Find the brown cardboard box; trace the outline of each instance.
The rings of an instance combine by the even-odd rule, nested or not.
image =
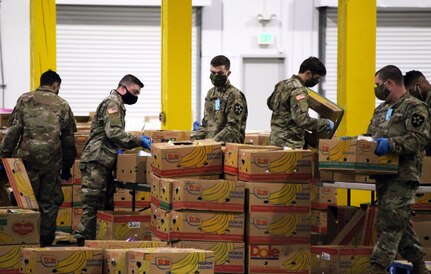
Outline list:
[[[138,240],[151,240],[151,218],[150,211],[143,212],[139,212],[97,211],[97,234],[96,238],[99,240],[125,240],[131,238]]]
[[[4,245],[19,244],[38,244],[40,239],[40,235],[39,231],[40,225],[40,213],[35,211],[26,209],[11,208],[5,209],[0,209],[0,244]]]
[[[147,173],[147,168],[146,164],[147,160],[151,159],[150,156],[142,156],[138,153],[125,153],[123,154],[118,154],[117,158],[116,179],[120,182],[131,183],[147,183],[147,178],[146,171]]]
[[[304,183],[271,183],[251,182],[247,182],[246,187],[249,191],[248,199],[249,208],[249,212],[283,212],[310,213],[310,184]]]
[[[269,139],[270,133],[246,133],[244,142],[245,144],[256,145],[266,146],[269,145]]]
[[[9,123],[9,119],[11,115],[11,113],[0,113],[0,127],[9,127],[12,125]]]
[[[428,212],[424,214],[419,214],[416,216],[412,217],[412,219],[413,227],[415,231],[422,246],[430,248],[431,246],[431,233],[430,229],[431,221],[431,216]]]
[[[89,133],[82,132],[79,132],[75,133],[75,144],[77,152],[77,156],[78,160],[80,158],[85,146],[85,145],[89,138]]]
[[[115,208],[119,207],[124,208],[132,208],[132,190],[127,189],[117,188],[115,193],[114,196],[114,204]],[[151,196],[150,192],[139,191],[135,191],[135,207],[138,208],[145,208],[150,206],[151,200]]]
[[[326,246],[311,246],[311,274],[323,273],[328,274],[351,273],[366,273],[371,265],[370,258],[374,247],[366,246],[343,246],[330,245]]]
[[[309,274],[310,268],[310,245],[284,245],[270,244],[272,245],[264,244],[248,244],[248,271],[245,273],[286,273]]]
[[[358,207],[348,206],[328,206],[327,213],[328,211],[327,218],[328,238],[328,242],[332,242],[333,240],[350,220],[353,216],[355,212],[359,209]]]
[[[62,185],[62,189],[64,200],[60,207],[68,208],[72,207],[72,201],[73,189],[73,185],[69,185],[71,184],[67,185]]]
[[[72,207],[82,207],[81,194],[81,185],[74,184],[73,186],[72,184]]]
[[[81,172],[79,168],[79,166],[80,160],[75,160],[73,165],[72,168],[72,176],[73,184],[81,185]]]
[[[170,141],[189,141],[190,139],[190,131],[176,130],[155,130],[151,132],[150,131],[152,140],[153,143],[164,143]]]
[[[219,241],[242,242],[244,241],[244,214],[242,213],[219,212],[201,211],[172,211],[169,213],[170,217],[169,227],[170,231],[169,236],[171,241],[180,240],[199,240],[204,239],[208,241]]]
[[[217,242],[195,241],[179,241],[181,242],[174,243],[172,247],[181,248],[191,248],[212,251],[214,252],[215,273],[245,273],[244,269],[245,253],[245,247],[244,243]]]
[[[152,235],[163,241],[169,241],[170,239],[170,219],[168,211],[166,211],[162,209],[157,207],[153,204],[151,204],[151,211],[152,215],[151,220],[151,231]],[[154,237],[151,238],[154,239]]]
[[[308,102],[311,109],[318,113],[321,118],[329,119],[334,122],[334,129],[330,131],[323,131],[319,132],[315,131],[306,131],[305,138],[307,144],[313,147],[318,147],[319,141],[321,139],[331,139],[338,127],[338,126],[342,119],[344,112],[342,108],[326,98],[310,89],[308,89]]]
[[[337,204],[337,189],[335,188],[320,186],[316,184],[311,184],[311,191],[310,195],[311,203],[311,208],[316,209],[325,209],[329,206],[336,206]]]
[[[103,273],[127,273],[128,269],[128,260],[127,255],[128,249],[111,249],[107,248],[109,249],[104,249],[104,254]]]
[[[415,202],[412,206],[413,209],[416,210],[430,210],[431,208],[431,193],[416,193],[415,196]]]
[[[85,242],[85,246],[94,248],[109,249],[118,249],[139,248],[147,248],[160,247],[164,247],[168,246],[166,242],[154,241],[134,241],[114,240],[86,240]]]
[[[311,218],[310,222],[311,232],[317,233],[326,234],[328,229],[327,224],[327,222],[328,214],[326,210],[315,209],[311,209]]]
[[[177,273],[189,273],[212,274],[214,273],[214,255],[212,251],[207,251],[194,249],[174,248],[153,248],[149,249],[130,249],[127,254],[128,258],[128,273],[149,273],[154,274]]]
[[[23,248],[22,252],[24,273],[79,273],[98,274],[102,273],[103,255],[103,250],[101,249],[85,247],[49,247],[47,248]]]
[[[8,179],[11,186],[13,190],[13,193],[19,208],[37,209],[39,208],[32,186],[29,179],[24,165],[21,159],[15,158],[3,158],[2,161],[7,174]]]
[[[73,210],[70,206],[69,208],[59,208],[58,214],[56,220],[57,230],[60,231],[67,232],[71,232],[72,230],[72,226]]]
[[[269,182],[279,181],[302,182],[309,181],[312,177],[313,152],[306,150],[279,150],[273,151],[251,150],[242,150],[240,154],[239,175],[239,179],[244,181]]]
[[[222,158],[221,143],[215,142],[212,140],[200,140],[192,143],[190,142],[180,143],[182,142],[176,142],[172,144],[168,143],[156,143],[152,145],[152,172],[157,175],[163,177],[198,175],[213,174],[221,174],[223,169],[222,164]]]
[[[72,230],[77,230],[78,226],[80,222],[80,220],[83,214],[83,208],[81,207],[73,207],[72,210]]]
[[[388,154],[381,156],[375,156],[374,151],[377,143],[363,140],[347,139],[349,140],[320,140],[319,149],[319,169],[321,170],[340,171],[366,175],[381,174],[398,174],[398,155],[393,153]]]
[[[172,209],[176,210],[185,209],[218,211],[233,212],[244,212],[245,182],[240,182],[221,180],[210,180],[182,179],[178,180],[175,180],[172,185]]]
[[[263,244],[310,244],[310,214],[290,213],[262,212],[252,212],[247,214],[248,218],[247,227],[247,236],[246,243]]]
[[[159,178],[154,180],[152,184],[151,201],[156,206],[168,211],[172,209],[172,194],[173,184],[175,181],[175,179],[165,178]]]
[[[239,160],[240,151],[244,149],[263,150],[281,150],[281,148],[280,147],[272,146],[266,146],[246,144],[228,143],[226,143],[224,151],[224,173],[227,173],[232,175],[236,175],[238,174],[238,170]]]
[[[8,274],[23,273],[20,270],[22,266],[21,255],[21,248],[28,247],[38,247],[38,245],[3,245],[5,246],[0,246],[0,273]]]

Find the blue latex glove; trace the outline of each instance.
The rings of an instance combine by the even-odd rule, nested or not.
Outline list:
[[[61,172],[60,176],[62,180],[67,181],[72,177],[72,176],[69,169],[63,169]]]
[[[151,145],[152,143],[149,137],[147,136],[142,136],[141,143],[142,141],[142,147],[143,147],[149,150],[151,149]]]
[[[352,137],[346,136],[342,136],[341,138],[340,136],[340,140],[348,140]]]
[[[118,149],[117,152],[118,154],[122,154],[124,152],[120,149]]]
[[[380,156],[386,154],[390,152],[389,142],[388,138],[378,138],[374,140],[377,142],[377,146],[374,152],[377,156]]]
[[[200,126],[200,122],[199,121],[195,121],[193,124],[193,129],[191,130],[196,131],[198,130]]]
[[[334,128],[334,122],[330,120],[328,120],[329,124],[330,131],[331,130],[335,129]]]

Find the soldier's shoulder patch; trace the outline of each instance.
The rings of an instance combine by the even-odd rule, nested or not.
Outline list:
[[[411,122],[412,126],[416,128],[421,126],[423,125],[425,121],[425,117],[422,115],[418,113],[414,113],[411,118]]]
[[[118,107],[116,106],[111,106],[107,108],[108,115],[109,114],[114,114],[118,112]]]
[[[306,98],[305,94],[302,93],[297,95],[296,94],[295,98],[298,102],[299,101]]]
[[[234,113],[237,115],[239,115],[243,112],[244,108],[243,106],[238,103],[237,102],[234,106]]]

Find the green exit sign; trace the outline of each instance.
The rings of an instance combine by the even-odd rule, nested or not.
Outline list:
[[[258,36],[258,44],[265,45],[273,44],[274,40],[274,38],[272,34],[268,33],[260,33]]]

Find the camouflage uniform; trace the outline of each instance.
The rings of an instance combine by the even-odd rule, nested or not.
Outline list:
[[[420,260],[424,256],[424,252],[410,222],[411,206],[414,202],[414,194],[419,185],[419,177],[422,167],[422,152],[429,140],[430,122],[428,109],[425,104],[406,93],[396,103],[382,103],[375,110],[367,132],[374,138],[384,137],[389,139],[390,151],[399,154],[399,167],[398,174],[394,175],[376,176],[376,190],[378,205],[378,212],[376,226],[378,237],[372,257],[372,261],[387,268],[394,259],[397,251],[406,259],[413,262]]]
[[[70,169],[76,156],[76,152],[74,134],[76,126],[73,114],[68,103],[49,88],[39,87],[36,91],[23,94],[18,100],[11,117],[12,125],[5,136],[2,143],[2,157],[13,157],[22,158],[26,167],[32,187],[39,205],[41,214],[41,245],[49,245],[54,240],[58,210],[63,201],[63,194],[61,188],[60,169]]]
[[[325,119],[319,119],[311,118],[308,114],[309,107],[308,100],[308,93],[303,81],[300,77],[293,75],[290,79],[284,80],[277,83],[273,92],[267,101],[268,108],[273,111],[271,119],[271,124],[270,145],[285,146],[293,148],[303,148],[305,144],[305,130],[318,131],[329,130],[329,121]]]
[[[220,142],[243,143],[245,138],[245,131],[248,112],[246,99],[243,93],[227,81],[223,87],[221,88],[214,87],[209,90],[205,100],[205,108],[202,123],[197,132],[191,139],[213,139]]]
[[[87,239],[95,239],[96,235],[96,217],[97,211],[102,209],[113,210],[113,195],[115,191],[115,187],[112,176],[112,172],[115,166],[118,150],[123,148],[130,149],[137,147],[141,145],[141,136],[137,136],[130,134],[125,131],[125,119],[126,109],[119,93],[114,89],[110,95],[101,102],[98,107],[92,123],[89,139],[86,144],[82,154],[79,166],[81,173],[81,197],[84,211],[79,225],[75,234],[79,234],[83,236]]]

